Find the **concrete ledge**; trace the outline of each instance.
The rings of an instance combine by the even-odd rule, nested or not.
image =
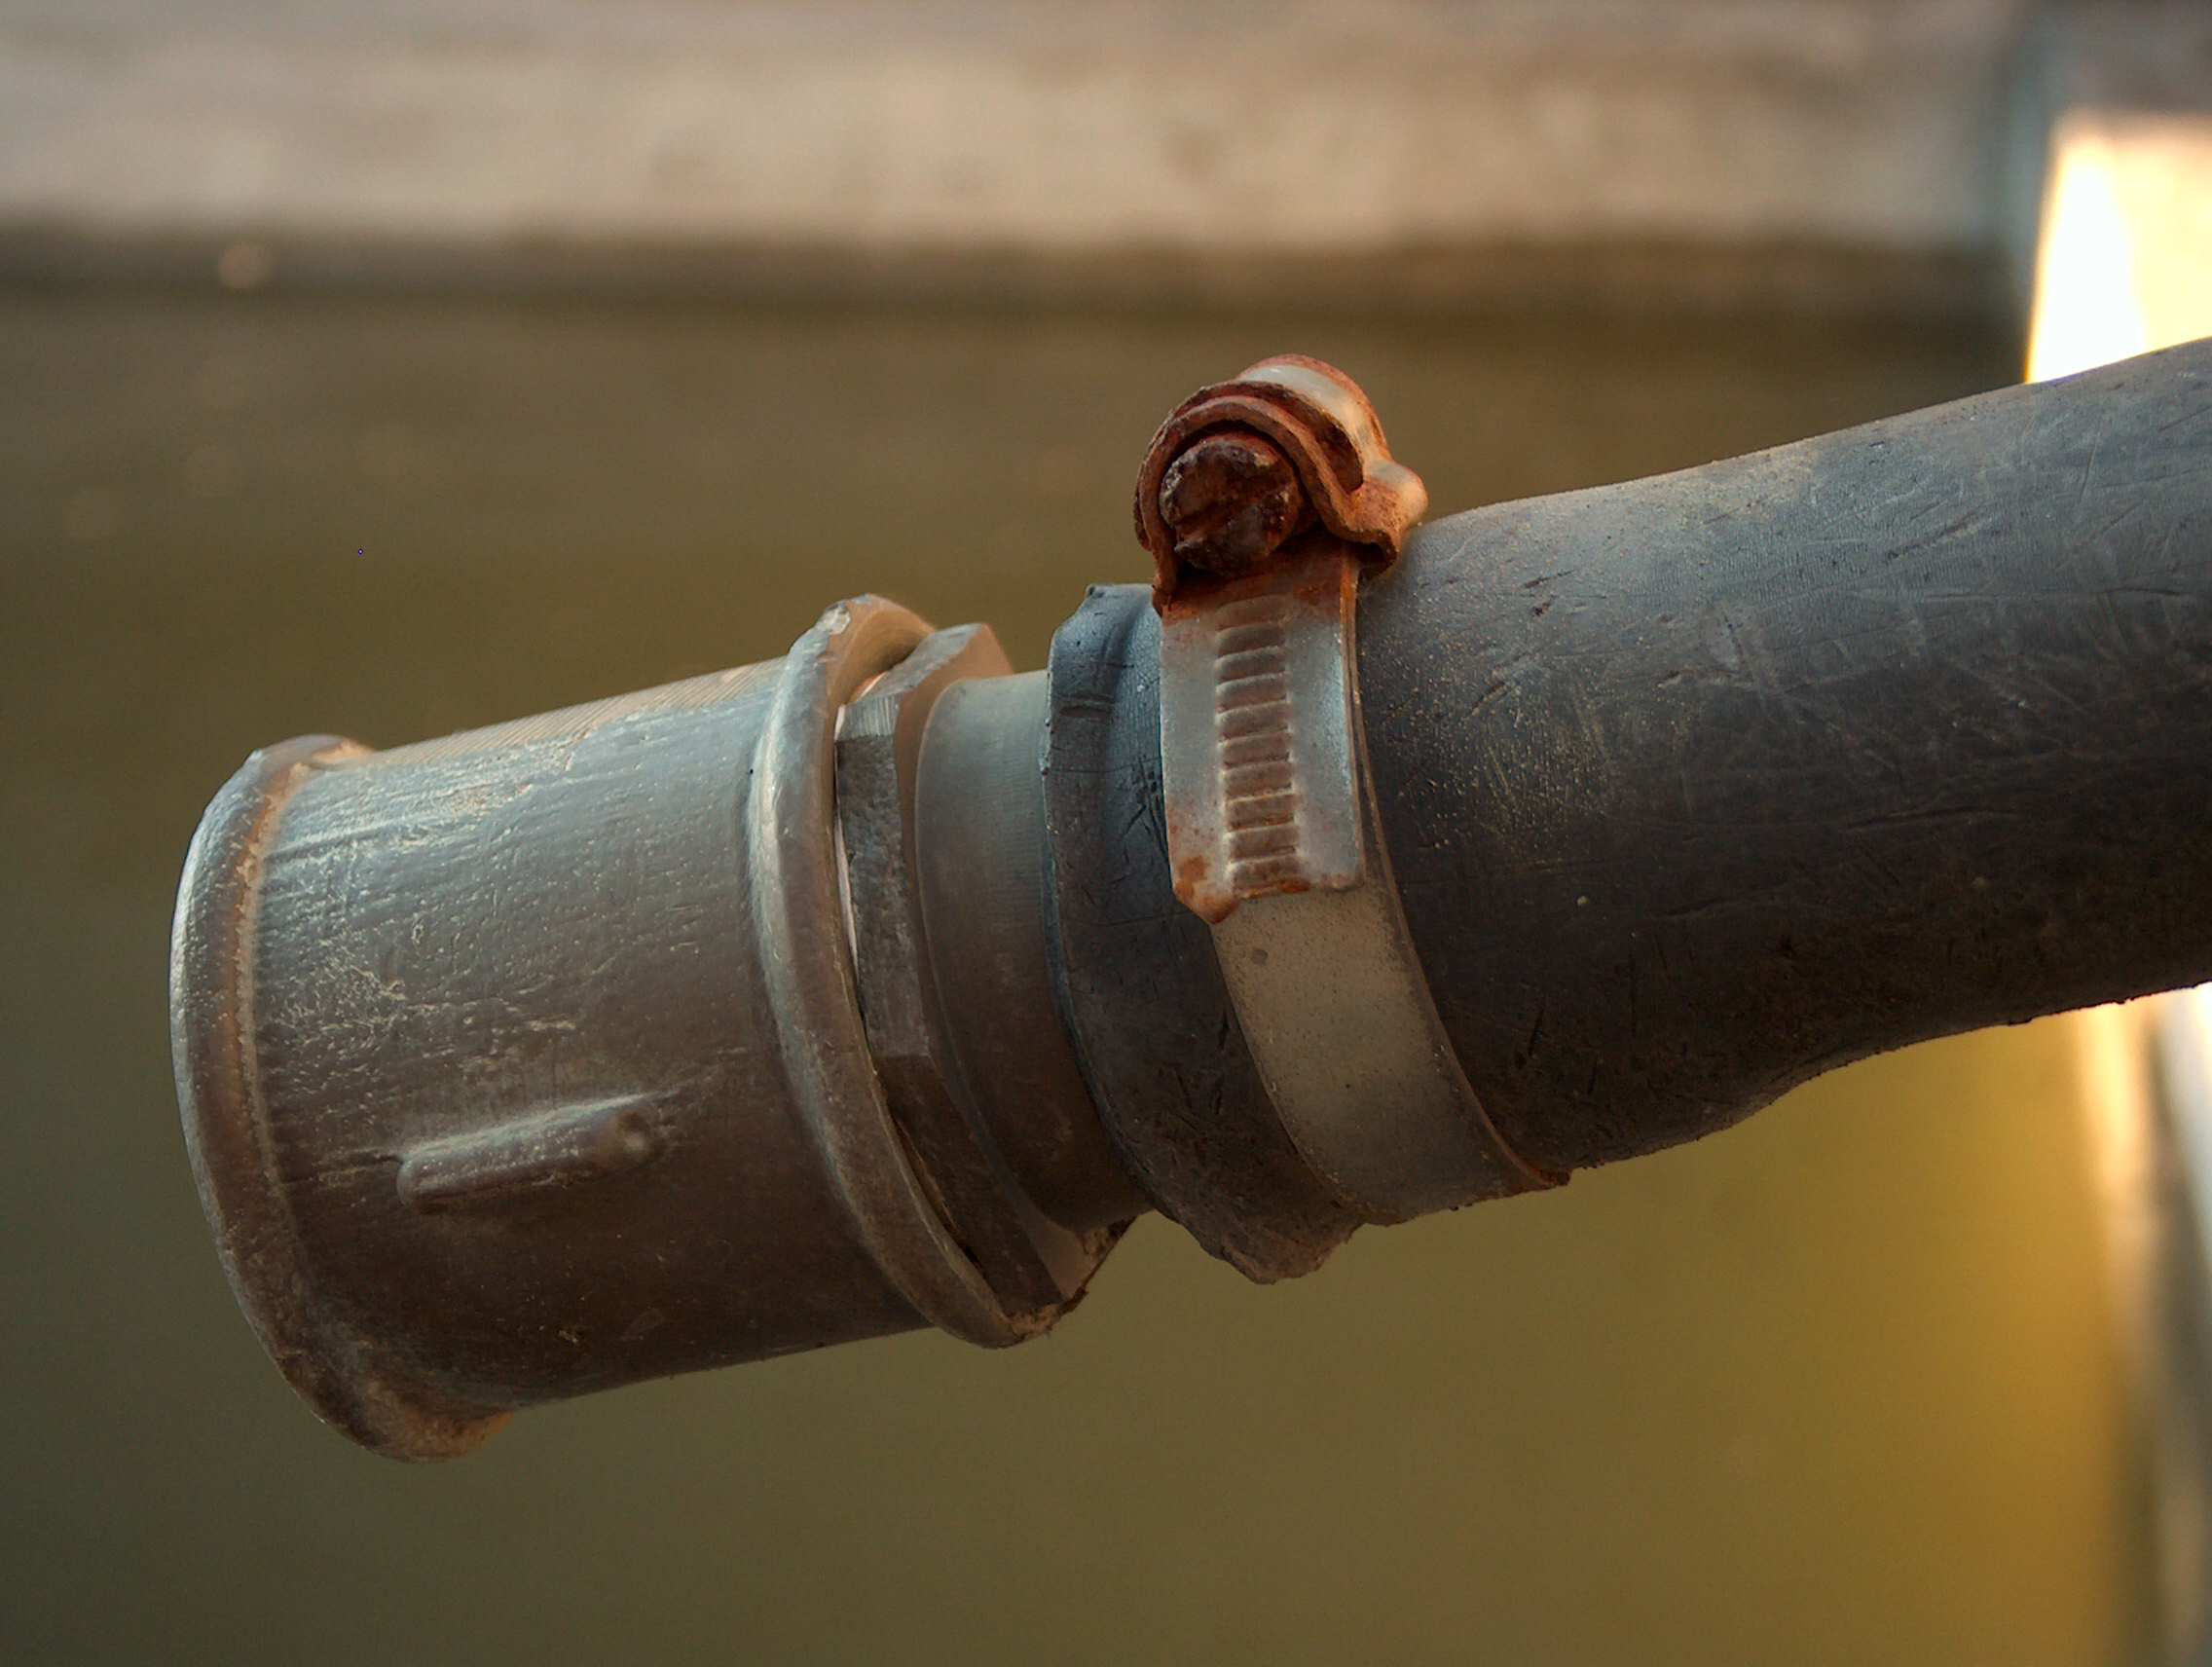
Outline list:
[[[2028,9],[2021,0],[1351,0],[1273,5],[1099,0],[1084,7],[904,6],[882,0],[707,7],[676,0],[459,0],[289,10],[224,0],[17,0],[0,22],[0,220],[139,236],[236,230],[287,237],[930,248],[1374,251],[1381,248],[1561,242],[1729,242],[1954,250],[1989,241],[1995,142]]]
[[[0,23],[0,252],[18,275],[154,274],[211,270],[207,254],[240,242],[264,251],[233,267],[266,280],[555,286],[866,291],[889,276],[965,293],[1239,294],[1254,264],[1322,273],[1383,255],[1406,295],[1456,298],[1567,293],[1822,302],[1865,281],[1905,304],[2011,247],[2035,194],[2046,7],[2024,0],[1098,0],[1083,7],[664,0],[349,0],[294,9],[240,0],[13,0]],[[2120,56],[2186,66],[2137,4],[2095,9]]]

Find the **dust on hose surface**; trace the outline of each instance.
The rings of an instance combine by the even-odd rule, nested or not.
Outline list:
[[[2212,658],[2212,340],[2046,384],[2015,388],[1678,474],[1459,514],[1425,527],[1407,560],[1372,586],[1361,612],[1362,675],[1379,800],[1432,985],[1484,1103],[1517,1146],[1560,1167],[1634,1156],[1726,1126],[1820,1069],[1920,1039],[2211,979]]]

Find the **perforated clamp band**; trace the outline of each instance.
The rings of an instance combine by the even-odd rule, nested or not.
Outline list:
[[[1410,934],[1376,819],[1358,706],[1354,627],[1363,568],[1390,557],[1426,500],[1417,476],[1389,460],[1371,409],[1350,380],[1310,360],[1270,361],[1187,402],[1161,430],[1140,479],[1139,520],[1161,569],[1161,735],[1169,856],[1178,898],[1211,926],[1216,952],[1245,1039],[1283,1128],[1309,1166],[1357,1213],[1378,1223],[1557,1183],[1512,1152],[1489,1120],[1445,1033]],[[1173,464],[1212,435],[1239,448],[1233,484],[1255,480],[1272,497],[1270,527],[1289,523],[1287,535],[1218,560],[1223,527],[1244,527],[1220,490],[1174,492]],[[1394,497],[1390,512],[1349,525],[1341,507],[1377,483]],[[1306,499],[1284,514],[1278,462],[1285,452]],[[1281,426],[1251,421],[1254,398],[1277,400]],[[1309,472],[1339,463],[1329,495],[1309,490]],[[1273,445],[1297,424],[1322,429],[1307,444]],[[1177,537],[1176,507],[1212,541]],[[1169,514],[1144,501],[1168,482]],[[1302,397],[1325,378],[1334,401]]]

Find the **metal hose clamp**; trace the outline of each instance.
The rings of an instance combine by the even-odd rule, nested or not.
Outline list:
[[[1140,537],[1154,556],[1161,630],[1160,709],[1166,834],[1177,898],[1208,923],[1238,1022],[1282,1126],[1308,1165],[1360,1216],[1384,1223],[1559,1182],[1514,1154],[1489,1120],[1445,1033],[1411,936],[1377,822],[1360,721],[1354,628],[1362,570],[1393,561],[1427,503],[1419,477],[1391,459],[1371,404],[1347,376],[1315,359],[1283,355],[1187,399],[1156,434],[1139,476],[1136,508]]]

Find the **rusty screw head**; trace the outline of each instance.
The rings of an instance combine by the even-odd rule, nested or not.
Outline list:
[[[1219,578],[1235,577],[1266,564],[1316,524],[1377,566],[1394,560],[1427,504],[1419,477],[1391,458],[1371,403],[1347,375],[1318,360],[1290,353],[1259,361],[1233,380],[1201,389],[1176,408],[1154,435],[1139,471],[1134,506],[1138,539],[1155,561],[1154,606],[1165,609],[1185,570]]]
[[[1227,578],[1253,570],[1313,519],[1312,508],[1291,463],[1273,444],[1249,431],[1228,430],[1203,436],[1171,463],[1161,479],[1159,508],[1173,537],[1175,561],[1189,568]]]

